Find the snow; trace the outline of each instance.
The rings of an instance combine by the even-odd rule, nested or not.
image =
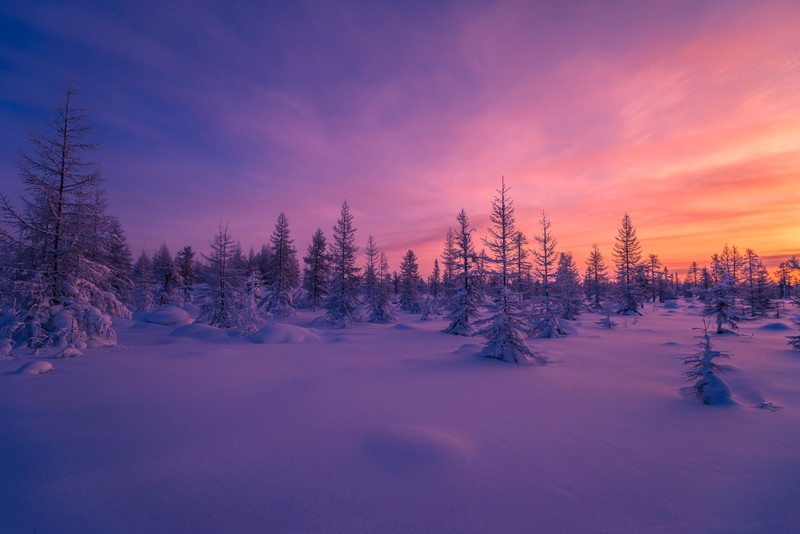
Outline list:
[[[585,314],[572,323],[570,337],[526,340],[551,362],[545,366],[518,366],[478,357],[483,340],[443,334],[447,320],[398,313],[400,329],[393,325],[358,323],[345,330],[333,327],[310,328],[315,315],[307,312],[267,323],[273,332],[314,333],[300,341],[264,345],[207,325],[170,326],[117,319],[118,345],[84,350],[85,357],[65,360],[45,380],[24,380],[13,373],[33,357],[20,348],[0,363],[0,532],[641,532],[797,532],[800,516],[800,354],[786,344],[785,331],[761,328],[775,319],[741,322],[738,336],[711,336],[715,349],[731,353],[721,376],[732,390],[732,404],[708,407],[688,394],[683,358],[695,352],[702,311],[681,303],[678,311],[647,305],[642,316],[607,330],[596,323],[603,315]]]
[[[28,361],[18,369],[14,373],[24,375],[36,375],[45,374],[53,371],[53,366],[50,362],[41,360]]]
[[[149,312],[145,312],[137,314],[137,318],[145,322],[163,325],[185,325],[193,323],[194,319],[181,307],[173,305],[167,305],[155,309]]]
[[[316,330],[305,328],[295,325],[276,322],[271,322],[249,336],[250,340],[256,343],[300,343],[318,340],[320,337]]]

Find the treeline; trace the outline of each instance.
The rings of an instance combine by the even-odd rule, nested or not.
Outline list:
[[[19,206],[0,196],[0,257],[3,266],[0,278],[0,338],[5,346],[58,347],[71,354],[88,346],[116,342],[111,320],[166,305],[185,306],[196,298],[201,309],[197,321],[247,334],[257,329],[264,320],[293,314],[299,308],[324,311],[321,321],[344,327],[360,321],[392,322],[397,309],[427,318],[440,315],[449,319],[445,333],[464,336],[479,334],[487,339],[484,355],[521,363],[544,360],[528,348],[525,338],[567,336],[570,322],[586,311],[600,313],[602,325],[612,328],[616,314],[641,314],[646,304],[690,297],[703,300],[706,314],[716,318],[718,333],[745,318],[781,313],[775,300],[797,298],[800,268],[796,257],[782,263],[772,279],[754,250],[726,246],[704,267],[694,262],[682,280],[653,254],[644,255],[631,216],[624,214],[609,259],[594,245],[584,265],[579,267],[570,252],[560,248],[548,214],[543,211],[531,238],[517,228],[514,205],[504,179],[491,204],[489,235],[477,244],[467,212],[460,210],[444,237],[443,251],[424,280],[415,251],[409,249],[393,272],[372,234],[360,252],[353,217],[346,201],[329,237],[318,228],[303,255],[299,258],[285,213],[280,214],[267,244],[246,254],[223,223],[212,236],[206,255],[184,246],[173,255],[164,243],[152,256],[143,252],[134,260],[119,220],[107,211],[99,169],[85,158],[97,146],[88,142],[85,112],[74,105],[74,90],[70,88],[44,134],[32,133],[30,150],[22,155],[17,168],[26,191]]]

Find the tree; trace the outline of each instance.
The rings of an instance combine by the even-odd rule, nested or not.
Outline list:
[[[469,220],[466,212],[463,208],[457,216],[458,226],[454,232],[451,228],[448,232],[448,239],[453,239],[450,245],[451,251],[449,259],[452,263],[452,284],[448,287],[447,304],[448,313],[447,317],[451,322],[443,332],[455,335],[468,336],[473,334],[475,322],[480,304],[481,297],[474,267],[476,257]]]
[[[181,281],[181,288],[180,288],[182,303],[184,304],[192,302],[193,296],[194,286],[196,275],[194,265],[195,253],[191,246],[185,246],[176,254],[176,265]]]
[[[388,263],[385,255],[378,250],[374,237],[370,235],[365,249],[366,261],[364,277],[364,287],[368,311],[368,321],[374,323],[386,323],[394,321],[389,300],[390,284],[388,270]]]
[[[580,276],[571,252],[562,252],[559,257],[553,288],[555,296],[559,303],[562,313],[561,317],[564,319],[573,320],[577,318],[580,313],[580,309],[583,298],[583,293],[580,282]]]
[[[341,212],[333,231],[333,241],[331,249],[331,266],[330,293],[327,300],[327,321],[345,328],[360,320],[358,309],[358,286],[360,269],[355,266],[356,255],[358,248],[355,244],[355,234],[356,228],[353,227],[353,218],[346,200],[342,205]]]
[[[737,329],[740,318],[736,312],[735,295],[735,286],[727,272],[721,273],[722,279],[718,281],[706,292],[705,299],[705,306],[702,314],[706,317],[714,317],[717,323],[716,334],[724,334],[725,330],[724,326],[728,325],[732,331]]]
[[[115,274],[102,251],[108,243],[104,228],[107,219],[99,167],[84,158],[97,147],[86,140],[89,131],[85,111],[75,106],[76,91],[71,83],[65,93],[64,104],[57,107],[46,134],[32,132],[30,136],[31,152],[22,152],[17,167],[26,192],[21,198],[22,209],[16,209],[5,195],[0,195],[0,246],[7,251],[5,269],[12,280],[11,291],[1,297],[16,303],[14,308],[20,310],[10,334],[18,342],[25,342],[34,349],[49,346],[67,347],[63,354],[72,355],[89,343],[96,345],[117,343],[111,317],[130,317],[130,312],[120,301],[113,285]]]
[[[515,290],[518,295],[521,303],[529,289],[530,283],[530,279],[531,263],[527,260],[530,256],[530,252],[527,247],[529,242],[526,236],[520,230],[513,238],[513,256],[514,260],[513,271],[514,278],[513,283]]]
[[[769,309],[771,302],[769,291],[769,280],[766,267],[759,257],[752,249],[748,248],[745,252],[743,264],[744,283],[747,290],[747,300],[751,317],[762,315]]]
[[[141,312],[151,311],[155,305],[155,287],[156,283],[153,276],[153,268],[151,260],[145,251],[142,251],[133,268],[133,281],[134,285],[133,292],[133,302],[134,310]]]
[[[317,229],[312,237],[312,241],[307,250],[307,254],[303,259],[305,265],[303,277],[303,287],[305,290],[313,311],[316,311],[317,307],[321,305],[323,298],[328,295],[329,258],[327,254],[327,244],[326,239],[321,229]]]
[[[166,244],[164,242],[153,257],[153,274],[157,283],[156,296],[156,302],[159,306],[175,304],[181,300],[181,286],[182,282],[180,275]]]
[[[400,299],[399,301],[401,309],[411,313],[420,313],[419,286],[420,278],[417,258],[413,250],[408,250],[401,261],[400,270]]]
[[[637,283],[637,275],[641,259],[641,247],[630,217],[626,212],[622,220],[622,225],[618,232],[613,252],[616,269],[618,305],[617,314],[639,314],[640,289]]]
[[[493,265],[496,283],[491,309],[491,317],[480,323],[486,326],[477,333],[487,339],[480,356],[521,364],[529,364],[532,360],[540,363],[546,363],[546,358],[531,351],[523,338],[523,323],[520,316],[518,300],[512,297],[510,289],[510,272],[513,255],[513,241],[517,233],[515,225],[515,209],[503,179],[498,193],[493,200],[487,239],[483,240],[491,254],[490,260]]]
[[[661,285],[663,281],[661,268],[664,267],[656,254],[649,254],[647,262],[647,279],[650,292],[651,301],[655,303],[661,291]]]
[[[708,405],[725,404],[731,401],[731,392],[729,387],[719,376],[723,369],[715,360],[719,358],[729,358],[730,354],[720,351],[713,350],[707,324],[706,322],[702,340],[699,344],[700,350],[693,355],[685,358],[684,363],[690,368],[684,374],[688,381],[693,381],[697,399]]]
[[[586,261],[586,269],[584,277],[584,290],[590,310],[596,312],[601,311],[606,297],[609,282],[607,274],[607,267],[603,256],[595,242],[592,246],[590,254]]]
[[[430,313],[438,314],[440,311],[440,306],[442,289],[441,270],[438,259],[434,259],[434,265],[431,274],[428,279],[428,291],[430,299],[428,308],[429,308]]]
[[[452,227],[448,227],[445,239],[444,249],[442,255],[442,262],[443,268],[442,279],[442,283],[446,292],[450,290],[453,285],[455,276],[455,269],[457,260],[455,244],[456,240],[456,235]]]
[[[223,328],[233,328],[238,326],[237,316],[238,310],[238,293],[241,283],[241,274],[235,266],[235,255],[238,245],[230,235],[227,226],[220,223],[217,232],[210,242],[210,253],[203,256],[209,263],[209,284],[202,303],[200,313],[196,322]]]
[[[278,217],[271,239],[271,247],[272,253],[270,257],[265,278],[266,292],[261,304],[267,313],[277,316],[288,316],[295,313],[293,305],[293,290],[299,286],[299,266],[290,233],[288,220],[283,212]]]
[[[533,315],[534,321],[533,330],[539,337],[546,338],[558,337],[567,333],[559,322],[562,312],[560,304],[553,294],[553,283],[557,266],[558,255],[556,251],[557,241],[552,234],[551,223],[548,214],[543,210],[540,220],[541,233],[535,236],[537,246],[533,251],[535,272],[539,278],[540,292],[534,304]]]

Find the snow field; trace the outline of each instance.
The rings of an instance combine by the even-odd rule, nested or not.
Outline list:
[[[264,326],[271,341],[258,342],[203,325],[166,325],[127,321],[116,323],[119,346],[86,350],[83,357],[61,361],[55,371],[39,377],[11,375],[25,360],[49,364],[49,358],[16,354],[0,363],[0,412],[3,416],[0,462],[0,532],[170,531],[318,532],[793,532],[800,523],[800,387],[800,355],[786,345],[786,331],[769,326],[790,320],[742,322],[739,335],[711,336],[715,349],[732,353],[723,378],[732,389],[734,405],[706,407],[684,394],[683,357],[695,351],[701,316],[682,301],[677,309],[647,306],[645,315],[609,331],[595,324],[601,315],[585,314],[570,324],[574,334],[564,338],[527,340],[552,363],[523,367],[478,358],[482,340],[442,334],[445,320],[419,321],[419,316],[399,313],[396,325],[359,324],[350,329],[311,326],[314,316],[305,312]],[[760,409],[767,401],[784,409]]]

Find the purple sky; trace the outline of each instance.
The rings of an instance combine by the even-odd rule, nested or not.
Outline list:
[[[482,231],[492,195],[504,174],[516,202],[521,230],[532,237],[541,210],[548,210],[561,245],[582,261],[594,241],[608,255],[622,215],[629,211],[647,253],[658,253],[671,268],[684,269],[691,260],[705,261],[728,241],[770,257],[800,253],[800,186],[800,2],[710,2],[497,2],[10,2],[0,4],[0,183],[3,191],[17,193],[16,156],[26,145],[28,128],[42,129],[70,76],[76,77],[101,147],[95,158],[102,166],[113,212],[121,217],[134,251],[167,243],[173,251],[188,243],[202,251],[221,220],[246,249],[264,244],[283,210],[301,254],[318,226],[329,236],[343,200],[352,207],[360,246],[372,233],[395,269],[404,250],[414,247],[427,273],[447,230],[462,206]]]

